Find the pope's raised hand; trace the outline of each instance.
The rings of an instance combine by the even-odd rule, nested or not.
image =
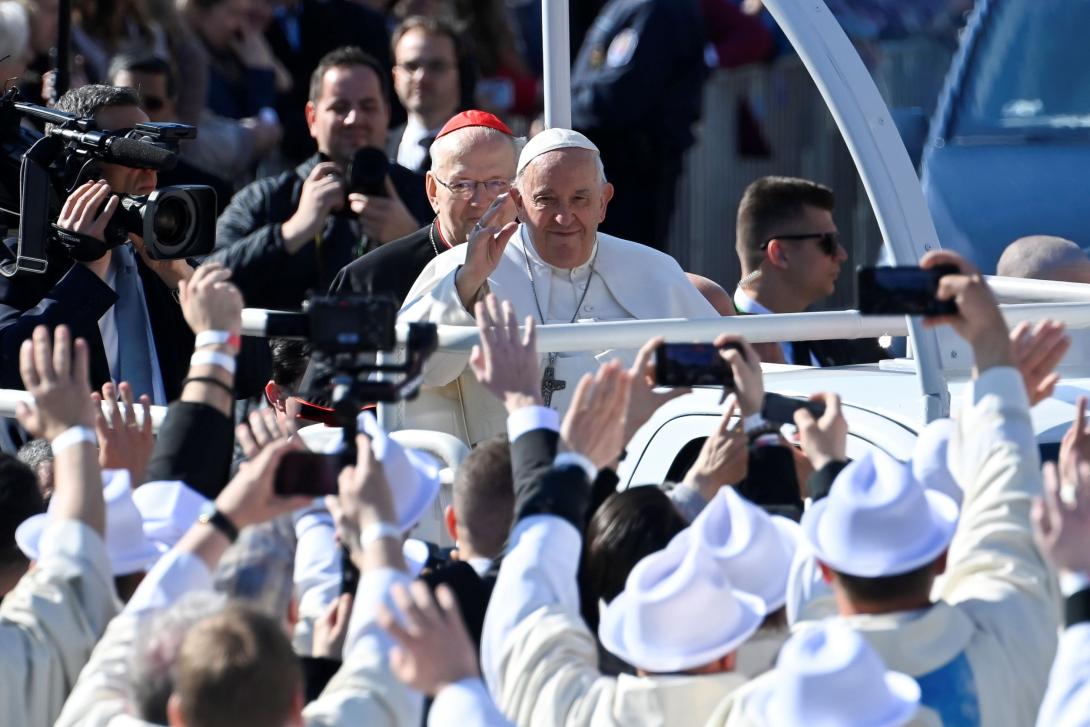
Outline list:
[[[513,221],[498,227],[493,224],[502,219],[501,211],[508,205],[512,204],[508,192],[497,197],[470,233],[466,245],[466,255],[465,262],[456,274],[456,285],[461,302],[467,311],[471,311],[482,287],[499,264],[508,242],[517,228],[517,223]]]

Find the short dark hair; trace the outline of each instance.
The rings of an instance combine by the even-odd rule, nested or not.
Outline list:
[[[452,41],[456,58],[459,62],[463,58],[464,46],[459,29],[450,21],[441,17],[414,15],[406,18],[397,25],[391,35],[391,57],[396,59],[396,47],[405,34],[414,29],[419,29],[430,35],[446,36]]]
[[[837,580],[852,603],[878,604],[916,598],[926,598],[929,594],[935,578],[934,560],[923,566],[908,572],[888,576],[868,578],[833,571]]]
[[[774,176],[766,176],[755,181],[746,188],[738,207],[736,229],[736,250],[744,269],[750,271],[757,269],[764,257],[763,244],[777,233],[777,227],[787,220],[793,220],[802,216],[807,206],[829,211],[834,210],[835,198],[833,191],[828,187],[806,179]]]
[[[103,108],[130,106],[140,108],[140,99],[138,93],[134,89],[103,84],[88,84],[65,92],[57,101],[55,107],[58,110],[73,114],[79,117],[93,117]]]
[[[301,667],[281,624],[251,608],[239,605],[228,605],[224,610],[201,621],[185,635],[175,666],[174,691],[178,698],[186,724],[208,727],[256,727],[284,723],[290,715],[293,703],[303,686]]]
[[[0,452],[0,566],[26,559],[15,543],[15,530],[27,518],[45,511],[45,505],[39,489],[37,476],[31,468],[15,456]]]
[[[389,78],[389,70],[372,55],[355,46],[342,46],[324,55],[311,75],[308,100],[315,104],[321,95],[324,76],[330,69],[360,66],[368,68],[374,72],[379,82],[383,99],[389,105],[390,101]]]
[[[282,338],[272,338],[269,342],[272,364],[272,379],[278,386],[294,389],[299,383],[305,372],[312,353],[312,346],[308,341]]]
[[[666,494],[658,487],[649,485],[633,487],[612,495],[601,504],[591,518],[587,528],[579,575],[579,584],[584,618],[593,631],[597,631],[599,599],[610,603],[623,590],[629,573],[641,559],[664,548],[677,533],[687,527],[687,523]]]
[[[506,436],[502,435],[480,442],[458,467],[452,490],[453,507],[460,526],[464,527],[464,535],[473,549],[484,557],[498,557],[509,533],[514,515],[514,491],[510,447]]]
[[[170,63],[162,57],[148,53],[119,52],[114,57],[110,64],[107,76],[111,83],[120,72],[141,73],[165,76],[167,96],[171,99],[175,99],[177,93],[175,73]]]

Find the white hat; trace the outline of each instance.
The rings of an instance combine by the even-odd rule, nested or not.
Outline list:
[[[399,525],[403,532],[410,530],[422,517],[440,490],[439,468],[435,460],[426,454],[404,448],[387,434],[377,422],[370,411],[361,412],[357,420],[358,431],[371,437],[373,451],[377,460],[382,463],[392,492]],[[298,435],[310,451],[333,452],[343,445],[341,428],[313,425],[299,430]]]
[[[181,481],[154,481],[143,484],[133,492],[132,498],[143,519],[144,533],[161,553],[165,553],[174,546],[197,520],[208,499]]]
[[[907,674],[887,670],[880,657],[862,636],[834,618],[811,628],[804,629],[790,638],[779,653],[773,678],[765,689],[753,694],[746,712],[764,725],[822,727],[899,727],[907,723],[920,709],[920,685]]]
[[[789,519],[770,515],[738,494],[732,487],[722,487],[687,529],[677,535],[683,540],[694,538],[697,545],[708,549],[736,589],[761,597],[770,613],[783,606],[786,600],[788,574],[800,539],[799,526]]]
[[[913,718],[918,711],[921,691],[916,681],[908,675],[887,670],[878,655],[862,636],[846,625],[833,619],[801,631],[786,642],[779,655],[773,677],[766,688],[753,694],[746,712],[761,724],[779,727],[845,727],[900,727]]]
[[[584,149],[600,154],[598,147],[583,134],[569,129],[557,128],[549,128],[532,137],[525,145],[520,155],[517,166],[517,174],[521,174],[524,169],[534,158],[551,151],[570,148]]]
[[[836,478],[828,496],[810,507],[803,516],[801,523],[803,534],[819,560],[839,572],[860,577],[880,577],[906,573],[932,562],[947,549],[956,529],[959,507],[950,497],[934,490],[925,490],[912,474],[910,466],[878,450],[873,450],[846,467]]]
[[[813,550],[803,541],[797,551],[789,573],[787,585],[786,614],[789,626],[793,626],[801,621],[818,621],[839,615],[834,593],[830,585],[824,579]]]
[[[731,582],[706,548],[688,547],[687,541],[675,538],[667,547],[642,559],[628,576],[624,590],[602,611],[598,636],[605,648],[634,666],[653,673],[677,672],[705,665],[734,651],[758,629],[765,615],[765,604],[757,596],[733,589]]]
[[[941,492],[949,496],[960,506],[964,498],[964,492],[956,480],[949,466],[948,457],[949,443],[957,425],[951,418],[940,418],[930,423],[919,432],[911,460],[913,475],[925,488]]]
[[[145,535],[141,516],[133,501],[129,470],[104,470],[102,476],[104,484],[103,496],[106,510],[105,545],[111,562],[113,575],[118,576],[146,571],[159,557],[159,551]],[[40,553],[40,540],[51,519],[51,513],[33,515],[18,526],[15,533],[16,542],[23,553],[31,560],[38,560]]]
[[[407,538],[402,545],[402,553],[405,560],[408,573],[411,578],[417,578],[423,570],[427,563],[430,555],[429,549],[427,543],[421,540],[412,538]]]

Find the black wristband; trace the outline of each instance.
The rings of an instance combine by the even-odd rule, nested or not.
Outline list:
[[[234,399],[235,391],[233,387],[214,377],[210,376],[193,376],[185,378],[182,382],[182,388],[191,383],[203,383],[220,387],[225,391]]]
[[[1068,597],[1065,601],[1065,624],[1068,628],[1079,623],[1090,622],[1090,588],[1086,588]]]
[[[225,515],[217,509],[213,509],[203,512],[198,518],[198,522],[210,525],[221,533],[232,543],[237,541],[239,534],[239,530],[235,524]]]

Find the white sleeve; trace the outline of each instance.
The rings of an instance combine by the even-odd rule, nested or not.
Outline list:
[[[398,323],[421,322],[476,328],[476,321],[462,304],[455,285],[456,268],[437,280],[432,288],[425,286],[417,292],[418,286],[428,273],[427,268],[421,275],[398,316]],[[462,374],[468,364],[468,353],[447,353],[435,352],[425,364],[424,383],[430,386],[440,386],[448,384]]]
[[[496,694],[500,668],[510,635],[522,621],[543,606],[557,606],[571,614],[579,615],[579,598],[576,574],[581,548],[581,535],[571,524],[561,518],[547,515],[535,515],[520,520],[512,531],[509,551],[503,560],[486,615],[483,629],[481,654],[483,676],[491,691]]]
[[[470,727],[514,727],[511,723],[500,713],[480,677],[460,681],[445,687],[436,696],[429,713],[427,723],[428,727]]]
[[[1038,727],[1048,727],[1090,724],[1090,622],[1082,622],[1066,629],[1061,637],[1058,651],[1050,673],[1048,687],[1036,723]]]

